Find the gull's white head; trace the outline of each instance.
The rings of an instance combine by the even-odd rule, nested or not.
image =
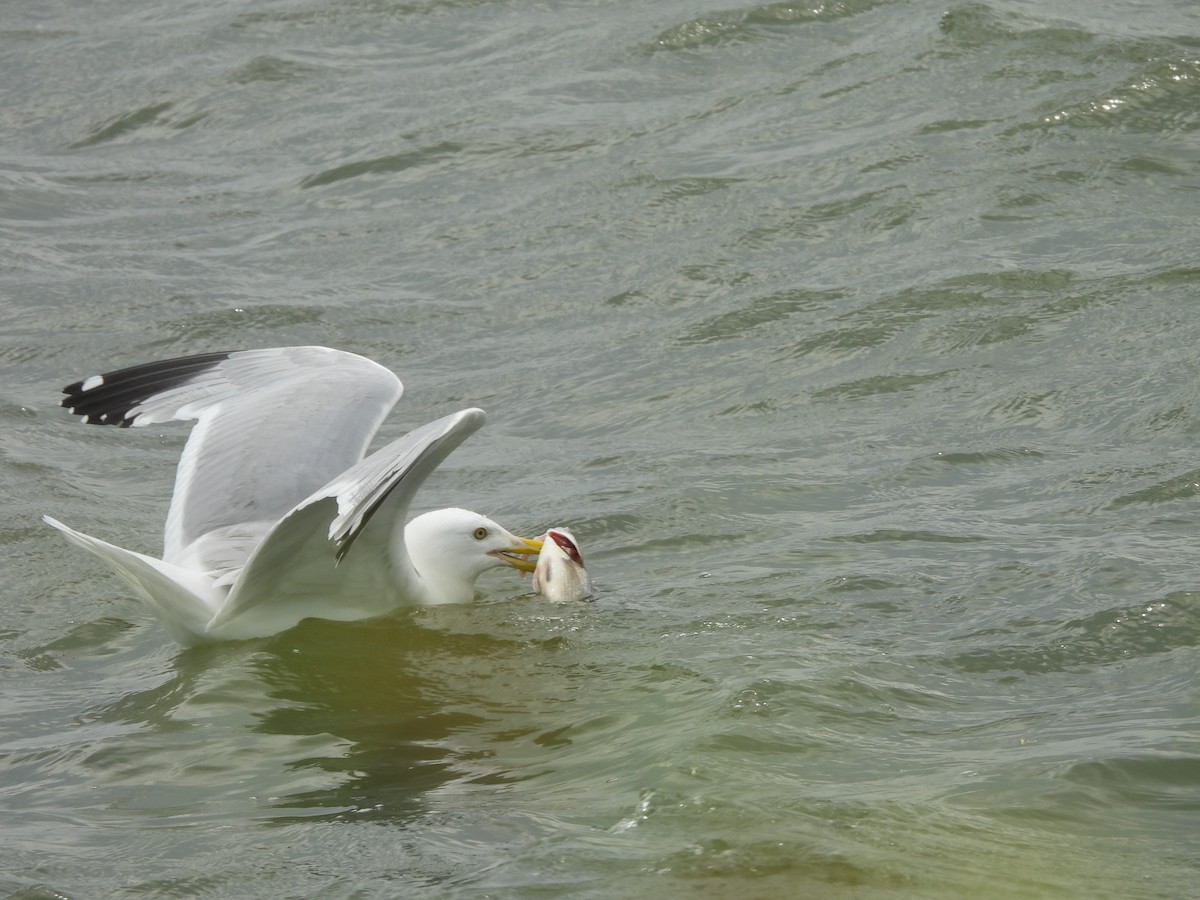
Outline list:
[[[427,590],[427,603],[468,603],[474,596],[474,582],[485,570],[505,564],[525,572],[533,571],[535,565],[527,557],[541,551],[541,542],[517,537],[487,517],[464,509],[450,508],[426,513],[413,519],[404,529],[405,548],[409,559]]]
[[[573,535],[568,529],[560,527],[550,528],[540,539],[543,543],[532,578],[532,587],[553,602],[566,602],[593,598],[596,594]]]

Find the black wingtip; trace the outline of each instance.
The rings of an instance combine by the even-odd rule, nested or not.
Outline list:
[[[87,424],[128,427],[136,423],[137,415],[133,410],[147,400],[162,392],[186,383],[189,379],[229,358],[232,352],[214,352],[141,364],[80,380],[63,387],[61,405],[73,414],[82,417]]]

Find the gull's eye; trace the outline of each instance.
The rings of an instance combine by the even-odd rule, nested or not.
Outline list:
[[[479,540],[483,540],[488,536],[489,532],[487,528],[483,526],[478,526],[473,532],[474,539]]]

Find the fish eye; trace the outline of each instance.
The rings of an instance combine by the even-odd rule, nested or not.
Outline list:
[[[479,540],[485,539],[489,533],[487,528],[483,526],[478,526],[473,532],[474,539]]]

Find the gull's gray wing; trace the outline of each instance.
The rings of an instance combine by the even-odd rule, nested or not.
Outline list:
[[[202,566],[185,551],[207,533],[251,523],[274,522],[362,459],[368,443],[402,392],[401,381],[386,368],[354,354],[322,347],[285,347],[206,354],[140,365],[81,380],[65,388],[62,404],[89,423],[138,427],[174,420],[197,419],[180,460],[166,528],[163,559]]]
[[[209,625],[209,632],[234,638],[244,633],[271,633],[311,615],[329,619],[350,619],[383,613],[401,602],[417,602],[409,572],[396,570],[407,562],[394,556],[394,544],[404,527],[412,497],[424,481],[457,446],[484,423],[485,415],[481,409],[468,409],[431,422],[386,445],[329,482],[279,520],[247,561],[225,605]]]

